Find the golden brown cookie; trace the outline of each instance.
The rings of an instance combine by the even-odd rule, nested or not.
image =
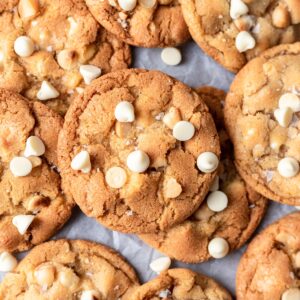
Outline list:
[[[296,0],[269,0],[265,1],[257,0],[179,0],[182,6],[183,14],[193,38],[203,50],[230,71],[236,72],[240,70],[247,62],[256,57],[265,50],[280,44],[292,43],[300,40],[299,30],[300,20],[300,2]]]
[[[236,165],[242,177],[253,189],[270,199],[292,205],[300,205],[300,175],[299,171],[300,151],[299,119],[300,115],[300,43],[290,45],[282,45],[269,50],[247,64],[236,77],[227,96],[225,108],[225,122],[234,145]]]
[[[65,113],[72,99],[74,93],[82,92],[82,88],[94,78],[110,71],[127,68],[131,61],[131,55],[129,47],[104,30],[96,21],[88,10],[83,0],[21,0],[17,1],[9,1],[6,5],[0,4],[0,87],[21,93],[29,99],[42,101],[61,114]],[[86,66],[94,66],[92,69]]]
[[[109,299],[132,300],[131,294],[134,288],[138,286],[139,282],[133,268],[116,252],[105,246],[91,242],[79,240],[58,240],[48,242],[35,247],[19,264],[12,273],[8,273],[4,278],[0,285],[0,298],[3,300],[28,299],[41,300],[76,299],[80,300],[93,299]]]
[[[67,221],[71,214],[73,202],[65,198],[61,189],[61,179],[56,170],[57,160],[57,138],[63,122],[60,116],[41,103],[37,102],[29,102],[24,98],[17,94],[0,89],[0,155],[1,159],[0,168],[0,196],[1,200],[0,211],[0,251],[23,251],[48,239]],[[42,148],[41,152],[34,152],[37,147]]]
[[[182,221],[192,214],[203,200],[216,174],[219,154],[219,141],[213,120],[205,104],[195,92],[180,82],[158,71],[132,69],[108,74],[94,81],[85,91],[84,95],[76,99],[66,115],[64,126],[59,139],[59,160],[65,189],[69,198],[74,199],[85,213],[111,229],[125,232],[142,233],[165,229]]]
[[[187,269],[171,269],[162,273],[156,278],[138,287],[132,296],[132,300],[157,300],[161,299],[166,300],[173,299],[188,300],[192,299],[211,300],[230,300],[232,299],[231,295],[227,291],[211,278]]]
[[[221,142],[221,163],[218,180],[211,188],[211,193],[207,196],[206,200],[190,218],[166,231],[162,231],[157,233],[140,235],[141,239],[150,245],[174,259],[189,263],[196,263],[205,261],[213,257],[218,258],[224,257],[228,252],[229,249],[232,251],[244,245],[256,229],[263,217],[267,206],[267,200],[255,192],[242,179],[238,174],[233,162],[232,151],[232,146],[224,129],[223,112],[222,106],[226,95],[223,91],[210,87],[198,88],[197,91],[209,108],[216,122]],[[213,243],[222,245],[222,241],[228,244],[229,248],[225,249],[219,255],[215,253]],[[221,240],[221,244],[219,238],[226,240]]]
[[[300,213],[298,212],[286,216],[275,223],[269,226],[252,241],[243,256],[240,262],[237,273],[237,299],[242,300],[263,300],[267,299],[282,300],[290,300],[299,299],[300,295],[299,275],[300,261],[300,238],[299,234],[300,230]]]
[[[102,1],[96,0],[85,0],[91,12],[101,25],[117,37],[127,43],[135,46],[146,47],[162,47],[179,45],[187,41],[190,37],[189,31],[183,18],[180,5],[178,0],[106,0]]]

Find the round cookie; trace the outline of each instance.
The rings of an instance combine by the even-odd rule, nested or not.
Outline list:
[[[67,221],[71,214],[73,203],[65,198],[61,189],[61,178],[56,170],[57,160],[57,138],[63,122],[60,116],[41,103],[37,102],[29,102],[18,94],[0,89],[0,156],[1,160],[0,167],[0,196],[1,200],[0,211],[0,251],[23,251],[48,239]],[[45,152],[34,152],[36,142],[28,143],[33,138],[39,137],[45,148]]]
[[[189,31],[183,18],[181,8],[178,0],[151,0],[127,1],[134,4],[130,7],[126,5],[126,1],[122,0],[106,0],[102,1],[94,0],[85,0],[91,12],[101,25],[107,30],[115,35],[120,39],[129,44],[142,47],[158,47],[175,46],[186,42],[190,37]]]
[[[21,93],[29,99],[42,101],[61,114],[65,113],[75,93],[81,93],[83,88],[94,78],[103,73],[125,68],[131,63],[131,54],[129,46],[120,41],[99,26],[88,10],[83,0],[20,0],[18,1],[9,1],[4,7],[0,6],[0,87]],[[95,66],[92,69],[85,66]]]
[[[108,74],[94,81],[85,91],[84,95],[76,99],[66,115],[64,126],[59,139],[59,159],[64,188],[68,196],[76,201],[86,215],[95,218],[104,225],[114,230],[136,233],[152,232],[165,229],[182,221],[192,214],[203,200],[216,174],[219,152],[219,141],[213,120],[205,104],[196,93],[180,82],[158,71],[131,69]],[[198,170],[197,165],[202,168],[204,163],[207,167],[204,172]],[[179,138],[189,139],[181,142],[175,138],[174,134]]]
[[[45,299],[49,300],[66,299],[76,299],[80,300],[93,299],[132,299],[130,295],[135,287],[139,286],[139,282],[133,269],[118,253],[105,246],[91,242],[79,240],[58,240],[48,242],[35,247],[18,265],[13,272],[6,275],[0,285],[0,296],[3,300],[26,299]]]
[[[164,300],[173,299],[192,299],[215,300],[232,300],[231,296],[227,291],[211,278],[187,269],[171,269],[162,273],[156,278],[144,284],[137,288],[132,297],[132,300],[153,300],[166,299]]]
[[[250,244],[248,248],[242,257],[237,272],[237,299],[249,299],[261,300],[265,299],[284,300],[288,300],[299,299],[300,291],[299,279],[298,279],[300,263],[300,239],[299,235],[300,225],[300,213],[297,212],[286,216],[275,223],[269,226],[257,236]]]
[[[216,122],[221,142],[221,166],[219,170],[219,182],[216,186],[211,188],[211,192],[208,196],[207,199],[191,217],[182,223],[177,225],[166,231],[162,231],[157,233],[140,235],[140,238],[154,248],[174,259],[188,263],[197,263],[205,261],[215,256],[215,253],[210,253],[209,248],[210,243],[217,238],[225,239],[231,251],[243,246],[256,229],[263,217],[267,206],[267,200],[258,194],[247,185],[238,174],[233,163],[232,150],[232,146],[224,129],[223,114],[222,105],[226,96],[225,92],[209,87],[206,87],[196,90],[208,106]],[[229,202],[220,207],[224,194],[218,192],[218,191],[224,192]],[[225,251],[221,256],[226,255]],[[214,194],[216,198],[212,198]]]
[[[232,84],[226,100],[225,111],[225,122],[234,145],[236,165],[242,177],[253,189],[270,199],[292,205],[300,205],[300,175],[298,171],[300,158],[299,112],[295,105],[300,105],[300,42],[292,45],[282,45],[269,50],[257,58],[248,63],[239,73]]]
[[[256,0],[180,0],[182,6],[183,14],[193,38],[203,50],[230,71],[237,72],[249,61],[264,51],[277,45],[291,43],[299,41],[300,7],[299,1],[291,0],[270,0],[266,1]]]

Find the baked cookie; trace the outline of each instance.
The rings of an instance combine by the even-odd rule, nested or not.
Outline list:
[[[120,69],[127,68],[131,61],[130,48],[100,27],[88,10],[83,0],[14,0],[0,5],[0,87],[21,93],[29,99],[42,101],[61,114],[65,113],[72,99],[73,94],[82,92],[83,87],[101,74]]]
[[[104,225],[114,230],[136,233],[152,232],[165,229],[182,221],[192,214],[204,199],[215,176],[219,161],[219,141],[213,120],[201,98],[186,85],[160,72],[132,69],[108,74],[94,81],[85,91],[83,96],[76,99],[66,115],[64,126],[59,138],[59,157],[65,191],[70,199],[74,198],[85,214],[96,219]]]
[[[300,238],[299,234],[300,228],[300,213],[298,212],[286,216],[268,227],[256,237],[250,244],[248,248],[242,257],[237,272],[237,299],[254,300],[274,299],[275,300],[292,300],[299,299],[300,295],[299,275],[300,261]]]
[[[240,70],[247,62],[256,57],[265,50],[280,44],[292,43],[300,40],[300,2],[297,0],[269,0],[265,1],[257,0],[179,0],[182,6],[183,14],[193,38],[203,50],[230,71],[236,72]]]
[[[132,300],[157,300],[162,299],[167,300],[176,299],[187,300],[191,299],[212,300],[232,300],[231,296],[227,291],[211,278],[205,276],[187,269],[171,269],[162,273],[156,278],[144,284],[137,288],[132,297]]]
[[[292,45],[282,45],[269,50],[246,65],[235,78],[226,100],[225,111],[225,119],[228,130],[234,145],[236,164],[240,174],[251,187],[269,199],[292,205],[300,205],[300,175],[299,171],[300,151],[299,117],[300,107],[300,42]]]
[[[1,160],[0,167],[0,197],[1,201],[0,208],[0,251],[23,251],[50,238],[70,217],[73,203],[65,198],[61,189],[61,179],[56,170],[57,160],[57,138],[63,122],[60,116],[41,103],[37,102],[29,102],[18,94],[0,89],[0,156]]]
[[[101,1],[97,0],[85,0],[91,12],[101,25],[107,30],[115,35],[120,39],[129,44],[142,47],[162,47],[179,45],[189,40],[190,36],[188,29],[182,15],[181,7],[178,0],[105,0]]]
[[[234,166],[232,154],[232,146],[224,129],[223,114],[222,104],[226,96],[225,92],[209,87],[205,87],[197,90],[203,100],[204,99],[214,117],[221,141],[221,161],[219,171],[219,176],[211,188],[206,200],[190,218],[166,231],[161,231],[157,233],[140,235],[140,238],[153,247],[169,256],[177,260],[189,263],[196,263],[205,261],[211,258],[221,258],[228,254],[229,250],[233,251],[245,244],[245,243],[253,233],[259,224],[263,217],[267,206],[267,200],[252,190],[242,179],[238,174]],[[216,251],[217,245],[220,245],[220,251]]]
[[[19,264],[12,273],[7,274],[0,285],[0,297],[2,300],[29,299],[49,300],[72,299],[84,300],[99,299],[125,299],[132,300],[130,296],[133,289],[140,284],[133,269],[118,253],[105,246],[91,242],[79,240],[58,240],[48,242],[35,247]]]

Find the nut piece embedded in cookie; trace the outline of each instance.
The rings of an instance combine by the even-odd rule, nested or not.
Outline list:
[[[180,184],[179,184],[175,178],[171,178],[169,179],[168,179],[164,186],[164,194],[166,198],[177,198],[182,192],[182,188]]]
[[[34,17],[38,14],[39,10],[39,0],[20,0],[18,6],[18,10],[19,14],[22,19],[28,19]]]
[[[95,290],[86,290],[81,293],[80,300],[94,300],[99,298],[100,300],[100,297],[99,293]]]

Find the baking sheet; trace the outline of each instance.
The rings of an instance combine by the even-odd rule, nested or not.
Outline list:
[[[160,57],[161,49],[134,49],[134,67],[160,70],[180,80],[193,87],[198,87],[204,85],[211,85],[223,89],[227,91],[234,75],[225,70],[202,52],[195,43],[190,42],[182,47],[183,61],[179,66],[173,67],[167,66],[163,64]],[[120,252],[133,266],[137,271],[142,283],[156,276],[149,268],[149,263],[154,259],[162,255],[146,245],[134,235],[128,235],[108,230],[93,220],[83,215],[77,207],[72,217],[64,227],[54,238],[86,239],[102,243],[111,247]],[[195,265],[179,263],[174,261],[172,267],[186,267],[203,273],[216,279],[221,283],[234,295],[235,285],[235,275],[239,259],[245,248],[245,247],[233,253],[222,259]],[[278,204],[270,201],[270,205],[267,214],[258,231],[282,216],[296,209],[294,208]],[[0,280],[2,280],[4,274],[0,272]],[[26,254],[19,254],[19,259]]]

